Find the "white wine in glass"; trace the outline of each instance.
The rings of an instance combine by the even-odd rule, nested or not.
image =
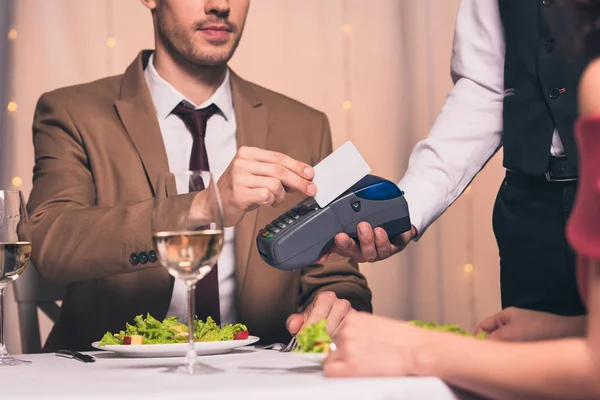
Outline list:
[[[222,250],[224,239],[224,235],[222,230],[212,230],[208,229],[197,231],[176,231],[172,232],[166,231],[155,233],[153,237],[156,248],[162,263],[174,277],[186,281],[198,281],[211,272],[212,268],[216,262]]]
[[[32,362],[17,359],[9,355],[6,347],[4,335],[4,298],[6,287],[19,277],[29,262],[31,256],[32,246],[29,235],[29,223],[22,191],[0,190],[0,366],[14,366],[30,364]]]
[[[196,283],[210,273],[217,261],[224,245],[224,229],[222,208],[217,186],[210,172],[204,171],[187,171],[179,173],[168,173],[159,175],[152,220],[152,236],[159,260],[172,276],[183,281],[187,289],[187,305],[186,316],[188,328],[188,348],[185,364],[179,367],[176,371],[187,374],[206,374],[220,372],[220,370],[196,361],[195,338],[195,289]],[[180,206],[187,203],[191,207],[192,202],[179,202],[176,206],[173,200],[181,200],[182,193],[187,196],[201,196],[201,211]]]

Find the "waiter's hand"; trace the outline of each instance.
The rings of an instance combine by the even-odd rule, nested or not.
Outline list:
[[[303,313],[293,314],[288,317],[286,324],[288,330],[293,337],[309,325],[316,323],[324,319],[327,319],[327,330],[330,336],[334,337],[338,328],[347,316],[356,312],[352,307],[349,301],[343,299],[339,299],[334,292],[329,291],[319,293]]]
[[[335,236],[335,244],[328,254],[323,256],[317,263],[324,263],[330,253],[337,253],[343,256],[352,258],[356,262],[361,263],[368,262],[370,263],[385,259],[403,250],[416,235],[416,230],[413,225],[409,231],[390,239],[383,228],[377,228],[373,229],[369,223],[365,222],[361,222],[357,228],[359,244],[343,232]]]
[[[476,333],[487,332],[487,338],[504,341],[532,341],[556,339],[570,337],[583,337],[585,334],[587,317],[583,316],[563,316],[542,312],[511,307],[505,309],[481,322],[478,326]]]
[[[284,154],[252,147],[241,147],[227,169],[219,179],[218,186],[223,208],[225,226],[233,226],[243,219],[244,214],[262,205],[277,207],[286,200],[286,192],[297,191],[307,196],[314,196],[317,190],[316,185],[310,181],[314,176],[314,169],[307,164],[296,160]],[[206,211],[204,208],[207,203],[204,198],[207,194],[200,192],[194,201],[193,209],[197,214],[193,216],[200,220]]]

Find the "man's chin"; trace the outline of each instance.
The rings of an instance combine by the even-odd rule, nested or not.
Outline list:
[[[189,57],[186,58],[198,65],[205,66],[219,66],[226,65],[232,57],[232,52],[219,51],[219,52],[200,51]]]

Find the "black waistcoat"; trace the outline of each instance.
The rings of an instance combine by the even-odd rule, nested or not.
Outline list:
[[[573,125],[577,115],[577,85],[585,64],[584,57],[575,51],[572,42],[556,36],[569,32],[567,10],[555,0],[499,0],[500,11],[505,33],[506,46],[505,69],[505,94],[503,115],[504,123],[503,141],[504,147],[504,168],[532,175],[542,175],[546,171],[549,161],[553,130],[557,129],[569,161],[573,166],[577,166],[577,151],[573,135]]]

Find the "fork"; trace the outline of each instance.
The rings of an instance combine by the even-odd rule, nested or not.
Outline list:
[[[297,338],[294,336],[288,344],[287,346],[278,350],[279,352],[283,352],[285,353],[294,351],[298,349],[299,349]]]
[[[283,343],[276,343],[267,345],[261,348],[265,350],[274,350],[280,352],[290,352],[295,350],[299,348],[298,343],[297,345],[297,340],[294,336],[289,343],[287,345]]]

